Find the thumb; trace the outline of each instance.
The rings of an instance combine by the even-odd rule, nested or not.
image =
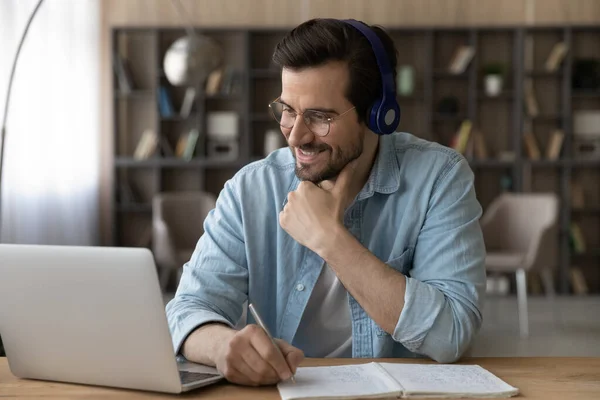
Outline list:
[[[296,369],[305,358],[304,353],[299,349],[291,345],[280,339],[276,339],[276,343],[277,343],[283,355],[291,369],[294,374],[296,373]]]
[[[349,187],[355,174],[358,164],[358,159],[355,159],[347,164],[338,175],[336,181],[334,190],[340,194],[344,193]]]

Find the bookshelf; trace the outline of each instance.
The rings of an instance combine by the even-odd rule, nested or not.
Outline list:
[[[469,145],[463,150],[474,172],[477,195],[485,211],[490,202],[503,191],[554,191],[561,198],[560,233],[556,243],[560,248],[560,266],[555,278],[559,294],[574,293],[571,283],[571,267],[575,266],[584,277],[590,293],[600,293],[600,192],[597,188],[600,177],[600,157],[580,156],[575,151],[574,119],[580,110],[600,110],[600,88],[585,90],[573,87],[573,74],[581,59],[600,59],[600,28],[592,26],[422,27],[404,28],[387,26],[399,50],[398,66],[411,66],[413,73],[412,92],[399,94],[402,117],[399,129],[451,147],[465,119],[471,122]],[[196,29],[212,37],[225,49],[225,63],[236,77],[235,90],[204,95],[204,87],[197,87],[192,109],[188,115],[178,115],[186,94],[186,89],[169,85],[162,67],[163,57],[170,44],[186,32],[179,27],[122,27],[112,28],[113,60],[117,55],[126,60],[134,83],[130,91],[121,91],[118,74],[113,74],[114,152],[114,201],[113,246],[148,246],[152,214],[151,201],[155,194],[164,191],[205,190],[218,195],[226,180],[247,163],[264,157],[265,132],[278,128],[268,113],[267,104],[280,94],[280,78],[270,59],[274,46],[288,30],[284,28],[237,27]],[[210,157],[207,121],[210,112],[234,111],[238,118],[238,152],[235,158]],[[160,139],[157,150],[147,159],[135,159],[134,154],[144,132],[152,129]],[[194,128],[199,132],[198,141],[191,158],[183,159],[173,154],[180,137]],[[484,71],[502,65],[502,89],[498,95],[488,95]],[[160,87],[167,87],[175,113],[171,116],[161,116],[158,98]],[[548,70],[546,64],[557,43],[564,43],[567,49],[554,69]],[[459,72],[451,72],[450,65],[458,59],[461,46],[473,50]],[[574,223],[585,239],[585,251],[573,244]],[[526,90],[532,84],[538,114],[532,113]],[[551,145],[557,129],[564,133],[558,144]],[[535,139],[539,157],[532,157],[531,138]],[[577,205],[572,204],[574,190],[578,191]],[[162,139],[172,151],[164,150]]]

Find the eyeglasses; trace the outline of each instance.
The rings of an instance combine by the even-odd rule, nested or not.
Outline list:
[[[311,132],[317,136],[326,136],[330,130],[330,124],[355,108],[355,106],[338,115],[333,117],[331,117],[325,113],[313,110],[307,110],[303,113],[298,113],[287,105],[279,101],[279,98],[270,103],[269,107],[274,118],[278,122],[280,126],[286,129],[292,129],[298,115],[302,116],[305,124]]]

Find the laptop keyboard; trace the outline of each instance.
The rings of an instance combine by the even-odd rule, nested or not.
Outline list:
[[[206,379],[211,378],[218,376],[219,375],[208,373],[204,373],[185,371],[179,371],[181,382],[182,384],[186,384]]]

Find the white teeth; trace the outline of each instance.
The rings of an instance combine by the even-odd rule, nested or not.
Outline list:
[[[301,149],[299,149],[302,154],[308,156],[312,156],[316,154],[318,153],[316,152],[308,152],[304,151]]]

